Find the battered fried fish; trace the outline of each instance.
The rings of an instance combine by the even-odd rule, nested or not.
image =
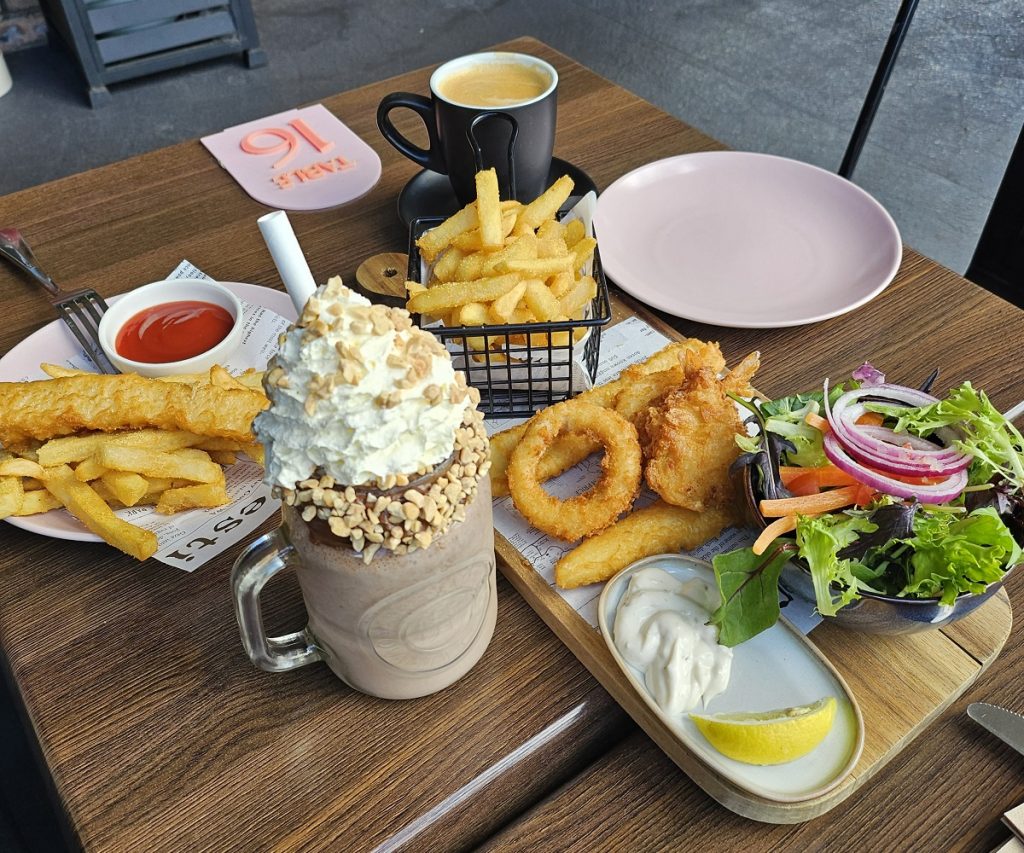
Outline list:
[[[652,505],[631,513],[562,556],[555,565],[555,581],[558,586],[565,589],[606,581],[624,567],[647,556],[695,549],[735,521],[731,509],[714,509],[699,513],[658,501]]]
[[[644,472],[647,483],[667,503],[700,512],[706,509],[730,507],[735,497],[728,468],[740,452],[734,438],[745,431],[734,402],[727,396],[725,392],[750,393],[749,382],[759,364],[758,353],[752,353],[733,371],[720,381],[716,372],[693,359],[687,359],[685,377],[680,387],[667,393],[637,415],[635,420],[644,452],[645,466]]]
[[[0,442],[5,446],[18,446],[31,439],[44,440],[86,430],[107,432],[148,427],[187,430],[194,433],[246,442],[252,442],[251,423],[256,414],[267,406],[266,396],[256,390],[220,388],[206,383],[184,384],[163,382],[131,374],[114,375],[85,374],[62,378],[28,382],[0,383]]]

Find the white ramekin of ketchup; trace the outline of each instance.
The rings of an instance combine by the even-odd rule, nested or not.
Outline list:
[[[198,279],[181,279],[151,283],[126,293],[111,304],[99,325],[100,345],[113,364],[121,371],[156,377],[207,371],[214,364],[221,363],[237,349],[242,337],[242,307],[237,297],[219,283]]]

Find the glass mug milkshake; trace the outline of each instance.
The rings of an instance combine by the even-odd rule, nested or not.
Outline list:
[[[435,337],[413,326],[406,312],[371,304],[333,278],[313,295],[271,362],[265,382],[271,406],[257,417],[253,428],[266,450],[266,479],[283,501],[283,527],[251,544],[236,562],[232,577],[236,613],[246,651],[257,667],[282,672],[320,659],[354,689],[383,698],[411,698],[439,691],[461,677],[479,660],[491,639],[496,619],[495,566],[487,441],[476,393],[452,367],[448,353]],[[268,579],[287,566],[295,568],[310,621],[304,631],[269,639],[264,633],[258,595]]]

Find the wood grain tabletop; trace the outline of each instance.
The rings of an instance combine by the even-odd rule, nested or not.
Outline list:
[[[490,649],[469,676],[438,696],[400,704],[356,696],[320,665],[278,676],[259,672],[243,656],[226,582],[235,550],[190,576],[155,563],[137,564],[101,545],[53,541],[7,527],[0,552],[0,644],[73,827],[85,849],[459,849],[477,844],[538,849],[848,849],[985,849],[1000,837],[998,814],[1024,798],[1024,763],[966,720],[963,698],[881,775],[835,811],[803,827],[765,826],[739,818],[711,801],[642,735],[507,584],[499,582],[499,622]],[[91,286],[107,296],[162,277],[185,257],[214,277],[280,287],[254,221],[266,210],[246,197],[196,141],[0,198],[0,222],[18,224],[53,277],[69,288]],[[897,381],[916,382],[938,364],[945,384],[971,378],[1005,408],[1024,397],[1024,364],[1016,355],[1024,335],[1024,314],[907,248],[896,282],[878,298],[852,314],[801,329],[727,330],[666,318],[683,333],[720,341],[730,362],[754,348],[762,352],[761,391],[776,394],[814,385],[826,374],[842,375],[868,357]],[[723,146],[534,40],[508,44],[551,60],[561,75],[556,153],[587,171],[601,188],[636,166],[671,155]],[[337,272],[351,280],[360,261],[375,252],[403,250],[406,234],[396,215],[396,197],[417,168],[383,142],[373,122],[376,105],[388,91],[425,91],[429,68],[327,99],[324,103],[381,154],[383,180],[366,198],[335,211],[291,217],[317,281]],[[0,354],[49,321],[46,300],[20,277],[0,267]],[[1024,708],[1021,642],[1017,634],[969,696]],[[270,629],[302,623],[297,586],[285,578],[265,594]],[[1007,584],[1016,607],[1024,601],[1024,576]],[[415,136],[415,121],[402,121],[399,128]]]
[[[505,582],[499,581],[499,623],[489,650],[469,676],[437,696],[402,703],[371,699],[349,690],[321,664],[279,676],[254,669],[243,652],[233,614],[228,577],[237,546],[191,576],[158,563],[137,564],[104,545],[51,540],[3,525],[0,554],[0,646],[73,829],[86,850],[160,850],[458,849],[480,842],[633,729],[627,717]],[[0,221],[20,227],[45,269],[68,290],[89,286],[108,296],[163,277],[185,257],[215,278],[281,287],[255,223],[265,209],[249,199],[196,140],[1,198]],[[375,126],[375,107],[387,91],[426,91],[428,69],[329,99],[324,103],[381,155],[384,176],[368,197],[332,212],[291,216],[317,281],[339,272],[350,282],[360,261],[379,252],[405,249],[406,233],[397,216],[396,196],[417,169],[383,141]],[[596,133],[595,106],[600,99],[644,113],[642,102],[534,42],[520,42],[557,62],[563,74],[560,152],[590,151],[587,140]],[[6,265],[0,267],[0,354],[53,318],[44,294]],[[302,624],[301,600],[294,579],[286,577],[268,587],[263,602],[270,629],[294,630]]]

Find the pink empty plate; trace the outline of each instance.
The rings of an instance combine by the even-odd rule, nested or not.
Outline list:
[[[901,236],[891,216],[872,196],[850,182],[818,167],[781,157],[745,152],[707,152],[667,158],[639,168],[616,180],[598,199],[595,224],[606,274],[626,292],[652,307],[689,320],[726,327],[767,328],[803,325],[843,314],[868,302],[890,283],[902,261]]]

